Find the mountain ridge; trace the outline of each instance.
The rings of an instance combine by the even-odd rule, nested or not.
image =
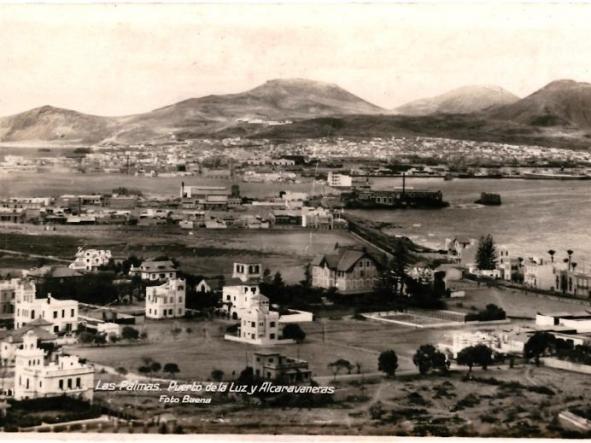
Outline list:
[[[519,97],[499,86],[493,85],[466,85],[446,92],[436,96],[414,100],[398,107],[393,110],[394,114],[411,115],[425,115],[442,113],[451,114],[468,114],[482,111],[490,108],[496,106],[509,104],[519,100]]]

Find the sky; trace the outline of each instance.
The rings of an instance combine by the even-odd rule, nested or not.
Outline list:
[[[591,81],[591,40],[588,29],[591,22],[591,4],[470,4],[466,3],[404,4],[240,4],[81,4],[75,5],[35,4],[0,5],[0,115],[9,115],[47,104],[99,115],[124,115],[144,112],[188,98],[245,91],[273,78],[303,78],[334,83],[367,100],[385,108],[393,108],[414,99],[433,96],[464,85],[497,85],[523,97],[553,80],[568,78],[580,81]]]

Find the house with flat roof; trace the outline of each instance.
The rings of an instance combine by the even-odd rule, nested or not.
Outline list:
[[[51,359],[49,355],[46,355],[46,351],[38,346],[38,338],[31,329],[23,337],[22,347],[15,351],[14,388],[14,399],[19,400],[66,395],[92,401],[94,390],[94,367],[81,361],[78,356],[64,355],[54,355],[55,359]]]
[[[277,352],[255,352],[252,358],[252,366],[255,376],[259,377],[263,379],[280,383],[287,384],[309,383],[312,379],[312,374],[307,361],[285,356]]]

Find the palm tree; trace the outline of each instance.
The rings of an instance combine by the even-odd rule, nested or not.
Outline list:
[[[577,266],[577,263],[576,262],[572,262],[571,265],[572,271],[574,272]]]
[[[556,252],[555,250],[551,249],[547,251],[551,258],[551,261],[553,264],[554,260],[554,256]]]
[[[572,256],[574,251],[570,249],[566,251],[568,255],[568,261],[569,271],[570,269]]]

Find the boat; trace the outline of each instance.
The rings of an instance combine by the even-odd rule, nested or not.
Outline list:
[[[497,206],[502,204],[500,195],[495,193],[490,193],[482,192],[480,197],[479,199],[475,201],[475,203],[480,204],[492,206]]]
[[[544,171],[539,172],[526,172],[522,173],[522,177],[526,179],[538,179],[561,180],[580,180],[591,179],[591,176],[584,174],[577,174],[564,172]]]

